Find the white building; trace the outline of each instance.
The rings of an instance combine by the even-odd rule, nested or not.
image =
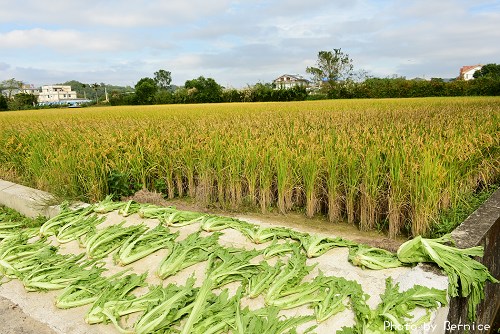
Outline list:
[[[476,71],[481,69],[482,67],[482,65],[473,65],[471,66],[463,66],[460,70],[460,78],[467,81],[467,80],[471,80],[475,78],[473,76]]]
[[[35,86],[31,84],[23,84],[21,88],[18,93],[32,94],[38,97],[39,93],[40,95],[40,90],[39,88],[35,88]]]
[[[295,75],[285,74],[272,81],[277,89],[286,89],[291,88],[297,86],[307,86],[309,85],[309,81],[301,76],[299,75]]]
[[[71,91],[71,86],[57,85],[47,85],[42,87],[41,91],[38,97],[38,102],[42,104],[47,103],[63,103],[69,100],[77,100],[77,95],[76,91]]]
[[[1,92],[4,96],[8,98],[12,98],[16,95],[21,93],[28,94],[32,94],[36,96],[40,95],[39,94],[39,89],[34,87],[34,85],[24,84],[20,84],[22,85],[18,87],[16,86],[7,86],[2,88]]]

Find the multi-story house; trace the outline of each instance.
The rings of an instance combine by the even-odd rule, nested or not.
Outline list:
[[[47,103],[63,103],[70,100],[77,100],[77,95],[76,91],[71,91],[71,86],[59,85],[47,85],[42,87],[41,91],[38,97],[38,102],[42,104]]]
[[[277,89],[286,89],[291,88],[297,86],[307,86],[309,85],[309,81],[301,76],[299,75],[295,75],[285,74],[273,80],[273,83]]]

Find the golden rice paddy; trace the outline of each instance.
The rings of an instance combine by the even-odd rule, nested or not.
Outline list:
[[[62,196],[90,201],[98,200],[121,186],[129,190],[145,188],[164,192],[169,198],[188,196],[205,205],[215,205],[233,210],[253,208],[260,211],[276,210],[281,212],[300,211],[307,216],[324,215],[332,222],[343,221],[358,225],[361,230],[386,228],[392,238],[401,233],[416,235],[427,233],[441,210],[454,206],[466,195],[481,186],[497,181],[500,174],[500,97],[471,97],[373,100],[341,100],[276,103],[249,103],[108,107],[5,112],[0,114],[0,177],[52,192]]]

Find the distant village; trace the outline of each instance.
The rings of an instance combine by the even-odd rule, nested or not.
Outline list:
[[[77,92],[72,90],[71,86],[67,85],[45,85],[40,88],[36,88],[31,85],[24,85],[14,92],[10,93],[13,95],[21,93],[28,94],[32,94],[37,97],[38,105],[44,106],[45,105],[49,105],[62,104],[70,106],[77,106],[86,103],[92,102],[92,100],[85,98],[77,98]]]
[[[77,91],[73,90],[71,85],[60,84],[54,85],[46,85],[37,88],[32,85],[23,84],[18,88],[7,90],[3,88],[2,94],[9,99],[20,93],[34,95],[37,106],[50,106],[65,105],[71,107],[77,107],[85,104],[96,103],[94,97],[87,97],[85,93],[81,96],[78,96]],[[313,83],[300,75],[292,74],[283,74],[272,81],[272,85],[273,89],[288,89],[296,87],[304,87],[310,92],[314,92],[318,87]],[[471,65],[460,68],[458,79],[466,81],[474,79],[474,73],[482,68],[483,65]],[[106,85],[100,85],[100,89],[104,88],[104,93],[101,102],[109,102],[108,93],[106,89]],[[450,81],[455,79],[447,79],[444,81]]]

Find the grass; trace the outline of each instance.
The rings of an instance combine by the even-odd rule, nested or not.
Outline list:
[[[164,193],[168,198],[189,197],[202,204],[235,210],[248,207],[264,212],[275,209],[284,214],[293,211],[303,212],[307,217],[323,215],[333,222],[344,220],[366,231],[382,226],[392,238],[402,234],[427,235],[440,224],[439,217],[442,212],[454,211],[477,190],[478,184],[487,185],[498,183],[500,160],[500,97],[311,101],[285,103],[246,103],[191,105],[140,106],[5,112],[0,114],[0,177],[54,193],[59,196],[97,202],[109,193],[125,196],[143,188]]]
[[[476,192],[466,195],[459,203],[456,207],[446,209],[438,216],[437,221],[432,227],[430,234],[431,238],[438,238],[452,231],[476,210],[498,189],[499,185],[492,185]]]
[[[44,217],[40,216],[34,219],[28,218],[16,211],[10,208],[0,205],[0,223],[10,223],[8,222],[20,223],[19,230],[30,228],[39,228],[47,219]]]

